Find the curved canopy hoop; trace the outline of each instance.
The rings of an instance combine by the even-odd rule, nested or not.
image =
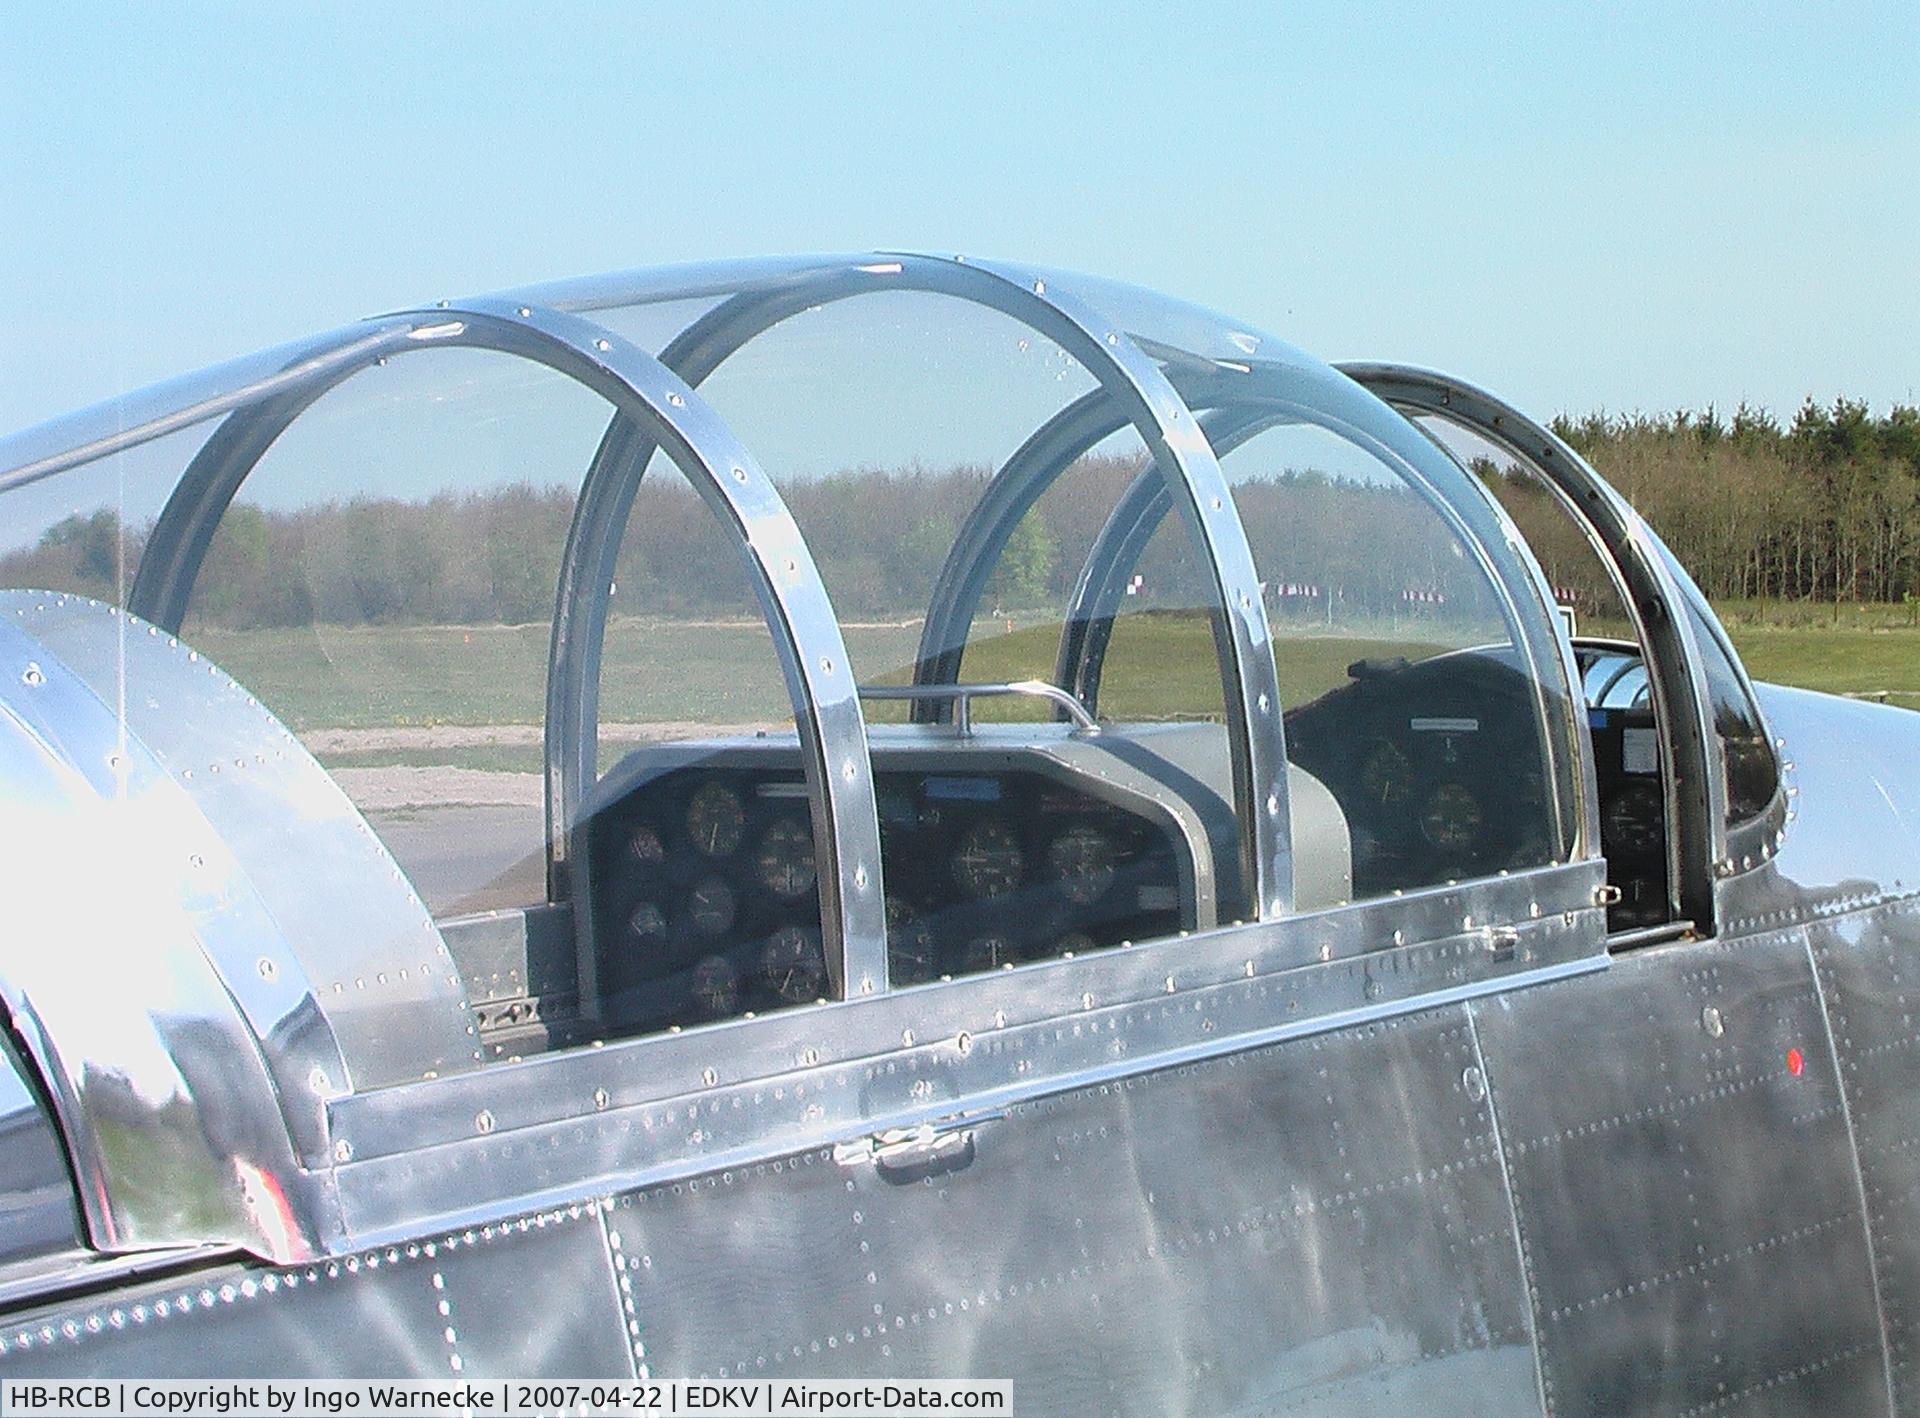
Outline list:
[[[806,545],[777,491],[733,432],[685,382],[646,352],[583,317],[526,304],[482,298],[403,315],[417,324],[407,350],[457,345],[515,355],[567,375],[608,400],[618,411],[587,478],[616,456],[616,441],[640,439],[672,456],[746,558],[779,655],[796,718],[818,832],[816,846],[828,960],[836,991],[858,995],[885,989],[884,912],[878,828],[865,748],[864,724],[839,626]],[[156,525],[153,570],[143,561],[133,609],[176,629],[220,517],[258,460],[301,412],[332,388],[392,349],[385,347],[354,364],[334,367],[233,415],[190,466]],[[564,841],[579,791],[548,752],[548,841]],[[595,582],[581,588],[595,599]]]
[[[1001,312],[1059,345],[1091,373],[1122,417],[1139,431],[1155,466],[1182,489],[1177,503],[1207,558],[1222,612],[1216,634],[1229,723],[1236,797],[1242,821],[1241,863],[1261,916],[1285,915],[1293,903],[1285,751],[1272,652],[1250,551],[1218,462],[1167,374],[1126,334],[1092,308],[1022,272],[962,259],[890,254],[869,263],[804,272],[771,289],[756,289],[723,302],[687,328],[662,351],[661,361],[695,387],[752,338],[799,311],[872,291],[911,290],[951,296]],[[579,707],[559,760],[584,786],[595,724],[598,647],[604,628],[591,588],[605,583],[640,473],[653,449],[648,440],[612,427],[584,491],[563,567],[552,693]],[[616,304],[617,294],[601,292],[598,304]]]
[[[1123,493],[1095,539],[1073,589],[1056,658],[1055,681],[1093,710],[1097,710],[1101,679],[1117,612],[1129,573],[1172,506],[1166,482],[1144,470]],[[1210,410],[1201,416],[1203,427],[1218,456],[1223,457],[1268,426],[1275,416],[1272,410],[1255,406],[1237,406]]]
[[[1534,470],[1592,534],[1627,584],[1627,605],[1649,656],[1657,710],[1671,730],[1665,739],[1674,746],[1670,777],[1676,786],[1676,831],[1672,834],[1670,870],[1682,898],[1674,904],[1684,916],[1704,925],[1713,919],[1711,880],[1689,881],[1686,866],[1692,862],[1728,860],[1726,823],[1717,805],[1725,799],[1724,769],[1714,745],[1710,703],[1702,677],[1700,648],[1683,605],[1683,595],[1642,516],[1563,440],[1515,408],[1483,390],[1436,371],[1382,362],[1349,362],[1335,367],[1402,412],[1437,417],[1478,435]]]

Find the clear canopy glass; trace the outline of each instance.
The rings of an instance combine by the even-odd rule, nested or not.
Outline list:
[[[1488,492],[1399,414],[1315,360],[1240,322],[1128,287],[1042,269],[872,253],[718,264],[592,277],[393,315],[229,365],[0,443],[0,581],[119,605],[228,666],[331,770],[453,939],[504,911],[548,954],[466,971],[478,1034],[499,1055],[857,996],[1561,860],[1582,850],[1572,694],[1538,575]],[[1493,774],[1477,750],[1497,738],[1514,773]],[[305,948],[329,952],[323,921]]]

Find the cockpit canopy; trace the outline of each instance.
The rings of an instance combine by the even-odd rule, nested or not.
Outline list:
[[[254,1088],[181,1061],[246,1053],[277,1113],[231,1136],[206,1119],[185,1129],[217,1207],[188,1217],[103,1193],[88,1223],[105,1246],[235,1239],[281,1257],[329,1248],[299,1187],[348,1160],[328,1129],[333,1100],[530,1055],[828,1006],[1595,856],[1581,779],[1577,684],[1543,578],[1484,482],[1402,415],[1336,371],[1237,321],[1128,287],[1047,270],[924,256],[865,255],[680,267],[571,281],[382,316],[75,415],[0,443],[0,646],[6,657],[9,796],[0,828],[48,935],[16,934],[0,975],[63,1110],[114,1109],[153,1136],[180,1134],[168,1111]],[[84,951],[37,949],[80,919]],[[100,871],[135,893],[118,907],[97,889]]]

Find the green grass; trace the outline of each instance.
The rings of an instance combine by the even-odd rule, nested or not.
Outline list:
[[[537,626],[316,627],[256,632],[199,630],[194,642],[298,730],[436,725],[538,724],[543,718],[548,629]],[[791,712],[764,627],[629,618],[614,622],[609,631],[601,711],[602,723],[676,721],[715,726],[786,722]],[[1737,603],[1724,608],[1731,635],[1755,678],[1833,692],[1892,692],[1920,697],[1920,632],[1905,607],[1841,607]],[[1126,616],[1115,634],[1103,683],[1102,713],[1127,718],[1218,717],[1223,700],[1206,618],[1186,613]],[[1348,663],[1364,655],[1422,657],[1439,649],[1387,624],[1349,635],[1281,632],[1278,646],[1283,702],[1296,706],[1345,681]],[[1017,622],[1009,633],[979,634],[965,657],[963,675],[972,682],[1052,677],[1058,624]],[[365,766],[423,761],[513,771],[538,771],[538,747],[510,745],[420,751],[407,748],[340,749],[326,755],[330,764]],[[904,683],[917,646],[918,627],[848,626],[848,648],[862,681]],[[1045,718],[1043,707],[1012,701],[981,701],[976,716],[988,720]],[[901,721],[905,706],[870,704],[874,722]],[[1582,633],[1607,633],[1596,623]]]
[[[1786,628],[1775,626],[1733,626],[1728,630],[1753,679],[1836,693],[1891,693],[1893,702],[1920,703],[1920,630],[1908,627],[1877,629],[1855,626]]]
[[[1748,670],[1755,679],[1834,693],[1889,694],[1889,702],[1920,707],[1920,606],[1792,601],[1729,601],[1716,606]]]
[[[296,730],[448,724],[536,724],[543,721],[548,635],[546,625],[496,626],[321,626],[242,632],[189,628],[191,641],[253,691]],[[785,691],[768,633],[763,626],[623,619],[610,625],[603,663],[601,717],[604,722],[692,719],[717,724],[759,723],[790,718]],[[875,658],[886,664],[911,662],[916,630],[885,628],[848,633],[856,665]]]
[[[538,742],[521,745],[452,746],[433,748],[400,747],[368,750],[321,750],[315,755],[326,768],[374,768],[394,766],[444,766],[494,772],[540,774],[544,767],[543,748]],[[618,745],[614,745],[614,758],[618,757]]]

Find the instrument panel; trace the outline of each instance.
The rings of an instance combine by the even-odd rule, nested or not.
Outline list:
[[[1359,661],[1349,667],[1349,682],[1288,714],[1286,724],[1290,757],[1324,782],[1338,800],[1352,832],[1354,894],[1362,898],[1542,864],[1553,859],[1551,815],[1530,682],[1494,653],[1458,651],[1415,662],[1397,658]]]
[[[629,1033],[711,1021],[820,1001],[830,989],[821,933],[816,854],[805,782],[792,763],[731,764],[722,756],[657,772],[594,812],[589,825],[594,992],[610,1032]],[[875,767],[887,903],[890,972],[896,987],[991,970],[1173,933],[1192,922],[1176,835],[1168,825],[1050,772],[998,763],[979,772]]]
[[[1621,893],[1607,913],[1610,931],[1630,929],[1669,920],[1672,915],[1668,861],[1666,802],[1658,733],[1646,668],[1637,647],[1620,642],[1575,641],[1575,652],[1587,699],[1587,713],[1595,760],[1602,844],[1608,860],[1608,879]]]

